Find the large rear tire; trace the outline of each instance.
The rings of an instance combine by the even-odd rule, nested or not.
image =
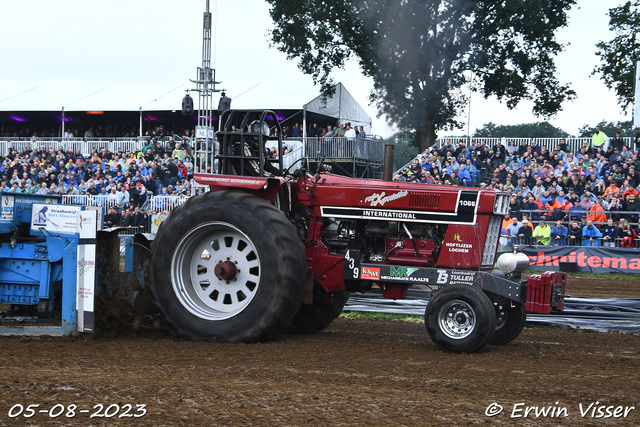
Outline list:
[[[336,292],[332,294],[332,299],[331,303],[316,300],[311,304],[302,304],[300,310],[296,314],[288,328],[285,331],[285,333],[296,334],[315,334],[327,328],[342,312],[343,308],[350,296],[350,292],[346,291],[342,292]]]
[[[266,201],[246,193],[231,191],[207,192],[193,198],[173,212],[161,226],[152,246],[149,272],[150,286],[156,303],[167,320],[182,337],[207,340],[214,339],[225,342],[253,342],[273,340],[288,326],[300,306],[305,287],[307,266],[303,246],[294,227],[282,213]]]
[[[468,353],[480,350],[489,342],[496,328],[496,314],[491,301],[487,295],[479,289],[466,285],[450,285],[441,289],[430,299],[425,312],[425,323],[427,331],[432,341],[444,351],[459,353]]]
[[[495,307],[498,320],[496,329],[490,341],[490,344],[497,345],[505,345],[516,339],[520,334],[524,328],[526,321],[526,311],[523,304],[517,304],[512,307],[510,303],[503,304],[499,303]]]

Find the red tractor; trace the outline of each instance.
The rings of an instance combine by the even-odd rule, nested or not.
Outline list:
[[[219,148],[202,144],[195,147],[195,165],[206,172],[216,161],[219,174],[195,174],[196,181],[210,187],[210,192],[194,197],[173,211],[161,227],[151,247],[150,284],[157,306],[181,336],[206,340],[213,339],[226,342],[256,342],[276,339],[281,333],[314,333],[323,330],[340,314],[351,292],[367,292],[374,284],[382,289],[385,298],[402,299],[411,285],[425,285],[435,290],[425,311],[425,325],[431,340],[445,351],[474,352],[489,344],[506,344],[520,335],[525,323],[526,282],[521,282],[519,274],[529,263],[513,253],[501,262],[504,272],[493,272],[502,219],[508,213],[509,195],[488,190],[436,186],[344,177],[324,172],[321,160],[314,174],[309,173],[303,163],[295,178],[285,181],[282,177],[291,173],[282,169],[282,130],[274,112],[229,110],[221,118],[221,130],[216,134]],[[274,159],[267,157],[264,150],[274,141],[281,154]],[[276,137],[270,137],[273,126],[277,128]]]

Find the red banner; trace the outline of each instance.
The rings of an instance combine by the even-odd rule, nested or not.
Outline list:
[[[536,270],[555,270],[562,271],[561,266],[574,267],[576,271],[580,271],[596,273],[615,273],[636,274],[640,273],[640,250],[636,249],[600,247],[560,246],[554,247],[529,247],[522,250],[529,258],[529,268]]]

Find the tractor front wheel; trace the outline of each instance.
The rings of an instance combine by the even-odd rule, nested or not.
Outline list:
[[[432,341],[444,351],[459,353],[468,353],[480,350],[489,342],[496,328],[496,315],[491,301],[487,295],[479,289],[466,285],[450,285],[441,289],[432,297],[427,306],[425,314],[425,323],[427,331]]]
[[[522,304],[515,304],[514,306],[509,302],[505,304],[501,303],[494,304],[497,315],[497,327],[489,344],[502,345],[507,344],[516,339],[520,334],[524,328],[526,320],[526,315],[525,306]]]

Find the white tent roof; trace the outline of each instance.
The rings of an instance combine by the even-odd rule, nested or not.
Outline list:
[[[339,119],[340,124],[349,122],[354,126],[364,126],[366,132],[370,133],[372,120],[341,83],[338,83],[335,88],[335,94],[331,97],[327,97],[324,103],[322,94],[303,106],[306,111],[320,114]]]

